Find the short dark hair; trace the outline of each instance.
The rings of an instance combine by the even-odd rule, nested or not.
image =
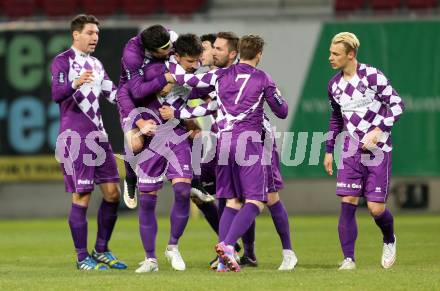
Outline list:
[[[99,27],[100,24],[97,18],[93,15],[90,15],[80,14],[76,16],[71,20],[70,28],[72,33],[75,31],[77,31],[81,32],[84,28],[85,25],[89,23],[95,24]]]
[[[203,50],[200,39],[197,35],[189,33],[187,34],[183,34],[179,36],[175,43],[174,50],[175,48],[175,53],[179,54],[181,56],[188,56],[192,57],[199,56],[202,52]]]
[[[217,37],[217,35],[212,33],[210,34],[205,34],[200,37],[201,41],[201,42],[208,41],[210,42],[213,47],[213,45]]]
[[[167,48],[166,46],[169,41],[170,43],[170,35],[167,29],[161,25],[154,25],[144,29],[141,33],[141,40],[143,47],[149,51],[154,52],[160,48]]]
[[[235,33],[231,32],[220,32],[215,36],[218,38],[226,39],[228,44],[229,51],[237,51],[238,53],[238,48],[239,38]]]
[[[264,43],[265,45],[264,39],[257,35],[246,35],[241,38],[239,43],[239,47],[240,59],[247,60],[251,60],[255,58],[257,54],[263,51]]]

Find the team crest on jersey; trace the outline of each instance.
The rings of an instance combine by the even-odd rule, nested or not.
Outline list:
[[[97,64],[95,62],[94,66],[94,70],[99,74],[101,71],[101,67]]]
[[[78,73],[78,75],[80,71],[81,73],[81,68],[80,64],[76,63],[78,62],[73,62],[72,65],[72,69]]]
[[[81,66],[76,62],[74,61],[72,64],[72,69],[78,73],[79,74],[81,70]]]
[[[366,93],[365,92],[367,88],[366,85],[362,82],[359,82],[358,86],[355,88],[362,93]]]
[[[340,99],[342,94],[342,90],[339,88],[337,88],[334,93],[334,98],[338,100]]]

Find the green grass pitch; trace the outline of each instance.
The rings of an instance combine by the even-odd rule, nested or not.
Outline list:
[[[208,263],[214,256],[213,246],[217,240],[203,218],[191,219],[180,244],[180,249],[188,269],[183,272],[172,271],[170,265],[165,261],[163,253],[168,237],[169,225],[168,218],[160,218],[157,250],[160,272],[151,274],[135,274],[134,269],[144,256],[138,232],[137,216],[123,215],[118,220],[110,246],[116,255],[130,265],[126,271],[88,272],[75,270],[73,246],[66,219],[30,220],[0,220],[0,290],[99,290],[282,290],[440,290],[440,216],[412,215],[399,215],[395,217],[395,227],[398,239],[398,259],[392,270],[384,270],[380,267],[381,245],[381,235],[373,220],[363,211],[358,214],[359,233],[356,249],[358,270],[349,272],[337,271],[337,263],[342,260],[337,231],[337,216],[291,216],[292,237],[295,250],[299,258],[299,263],[293,272],[280,272],[276,270],[281,261],[281,246],[270,217],[264,215],[257,220],[256,251],[260,264],[259,268],[243,269],[241,273],[216,273],[208,269]],[[93,248],[96,232],[96,220],[89,217],[89,248]]]

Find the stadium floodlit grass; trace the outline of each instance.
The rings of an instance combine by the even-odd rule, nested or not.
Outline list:
[[[299,264],[293,272],[281,272],[276,270],[281,261],[280,243],[270,218],[265,215],[257,219],[256,249],[260,267],[243,269],[241,273],[216,273],[208,269],[208,262],[215,257],[213,249],[216,239],[204,219],[190,219],[188,227],[181,241],[180,249],[188,269],[183,272],[172,271],[163,254],[168,237],[169,223],[166,217],[159,219],[159,232],[157,242],[157,250],[160,272],[135,275],[134,270],[144,256],[138,232],[137,216],[120,216],[111,243],[111,250],[129,265],[129,269],[124,271],[90,272],[75,270],[73,247],[66,219],[0,221],[0,290],[22,289],[26,290],[41,289],[63,290],[76,289],[92,290],[96,289],[145,290],[313,290],[440,290],[440,264],[439,260],[440,238],[440,216],[400,215],[395,217],[398,240],[398,258],[395,266],[389,270],[384,270],[380,267],[381,241],[378,228],[366,213],[358,214],[359,234],[356,248],[358,269],[354,271],[336,271],[337,264],[341,259],[337,231],[337,216],[300,216],[291,218],[294,246],[299,259]],[[89,249],[93,247],[96,230],[96,220],[89,218]]]

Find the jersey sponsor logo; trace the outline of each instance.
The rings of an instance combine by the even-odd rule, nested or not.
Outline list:
[[[83,179],[78,179],[77,182],[78,185],[93,185],[93,180]]]
[[[342,188],[346,188],[347,186],[347,184],[342,182],[337,182],[337,187]]]
[[[129,70],[127,69],[124,71],[126,72],[127,80],[131,80],[131,75]]]
[[[341,182],[337,182],[337,187],[339,188],[356,189],[361,189],[362,187],[362,185],[361,184],[351,183],[353,184]]]
[[[362,97],[372,99],[375,97],[376,92],[374,90],[367,88],[364,93],[364,96]]]
[[[144,75],[143,69],[138,69],[139,75],[142,76]]]
[[[163,177],[161,176],[162,177],[152,178],[139,178],[139,183],[147,184],[151,184],[161,182],[163,181]]]
[[[202,182],[202,185],[203,187],[212,186],[214,185],[214,182]]]
[[[373,99],[371,98],[362,98],[364,99],[359,99],[351,100],[342,104],[341,104],[343,112],[350,111],[355,111],[358,109],[365,107],[369,105],[373,102]]]

